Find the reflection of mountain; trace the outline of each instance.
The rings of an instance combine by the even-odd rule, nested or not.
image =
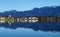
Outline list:
[[[45,7],[39,8],[35,8],[31,10],[23,11],[15,11],[17,10],[6,11],[2,13],[0,13],[0,16],[7,16],[11,15],[15,17],[24,16],[60,16],[60,6],[55,6],[57,7]]]
[[[60,22],[47,22],[49,23],[44,22],[38,23],[40,22],[36,23],[12,23],[11,25],[7,24],[0,24],[0,28],[1,27],[12,29],[23,28],[29,28],[34,30],[35,31],[40,31],[38,30],[47,31],[59,31],[60,33]]]

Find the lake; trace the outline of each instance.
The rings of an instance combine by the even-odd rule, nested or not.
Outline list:
[[[15,23],[11,23],[11,25],[7,23],[0,24],[0,37],[60,37],[60,23],[58,22],[47,22],[49,23],[45,22],[43,22],[39,23],[41,22],[35,23],[21,23],[17,22],[19,23],[16,22]]]

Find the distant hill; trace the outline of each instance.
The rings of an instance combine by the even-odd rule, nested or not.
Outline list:
[[[2,13],[0,11],[0,16],[7,16],[12,15],[14,17],[27,16],[60,16],[60,6],[50,6],[52,7],[47,6],[46,7],[38,8],[33,8],[32,10],[22,11],[10,10],[12,11],[6,11]]]

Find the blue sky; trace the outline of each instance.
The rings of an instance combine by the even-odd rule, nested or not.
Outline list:
[[[60,4],[60,0],[0,0],[0,12],[4,11],[15,10],[21,11],[30,10],[36,7],[41,8],[39,7],[50,6],[55,6],[53,5],[59,6]]]

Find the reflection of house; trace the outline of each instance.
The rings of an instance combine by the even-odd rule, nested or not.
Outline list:
[[[60,21],[60,17],[55,17],[51,16],[53,17],[49,16],[40,16],[38,17],[23,17],[17,18],[17,22],[59,22]]]
[[[38,22],[40,20],[36,17],[29,17],[29,22]]]
[[[5,17],[0,17],[0,23],[5,23]]]
[[[38,22],[38,18],[36,17],[19,17],[21,18],[17,18],[17,22]]]
[[[0,23],[5,23],[14,22],[15,18],[14,20],[14,17],[10,17],[4,16],[0,16]]]
[[[51,16],[53,17],[49,16],[42,16],[36,17],[38,16],[34,17],[36,16],[32,17],[34,16],[24,17],[11,17],[7,16],[9,17],[4,16],[6,17],[0,16],[0,23],[7,23],[20,22],[60,22],[60,17],[59,16],[57,17]]]

